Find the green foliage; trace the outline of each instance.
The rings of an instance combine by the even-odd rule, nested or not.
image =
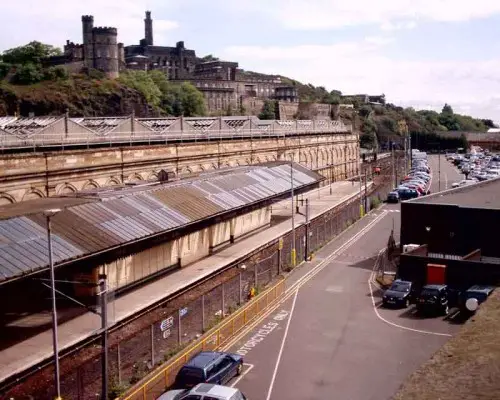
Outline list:
[[[260,113],[258,117],[263,120],[272,120],[276,119],[276,115],[275,111],[276,107],[275,102],[271,100],[265,100],[264,104]]]
[[[203,95],[195,86],[188,82],[183,82],[180,87],[180,95],[179,100],[184,110],[183,115],[187,117],[201,116],[206,115],[206,111],[204,99]]]
[[[28,85],[37,83],[43,80],[44,76],[43,72],[40,66],[30,63],[25,64],[17,66],[14,74],[12,78],[12,83],[22,85]]]
[[[154,106],[159,106],[161,101],[162,95],[161,91],[155,83],[151,76],[148,72],[144,71],[127,71],[122,73],[118,79],[122,83],[127,86],[140,92],[146,99],[148,103]]]
[[[1,57],[4,63],[19,65],[31,64],[40,65],[43,59],[52,56],[61,55],[62,53],[59,48],[36,41],[32,41],[26,45],[14,48],[4,51]]]
[[[465,135],[461,134],[459,137],[455,137],[441,136],[437,133],[420,133],[416,132],[411,134],[411,142],[412,148],[416,148],[424,151],[441,149],[441,151],[454,150],[458,148],[469,148],[468,142]]]
[[[107,78],[106,77],[105,73],[99,70],[92,68],[90,68],[87,73],[88,73],[88,77],[91,79],[99,80],[103,80]]]
[[[64,80],[69,78],[69,75],[66,69],[62,66],[56,66],[54,67],[50,67],[44,70],[43,71],[43,79],[46,80]]]
[[[481,119],[480,121],[484,124],[486,128],[490,129],[491,128],[498,128],[498,126],[492,121],[494,120],[488,119]]]
[[[4,79],[10,71],[12,69],[12,65],[8,63],[2,62],[0,62],[0,80]]]
[[[211,54],[210,54],[208,55],[207,55],[201,58],[205,62],[215,61],[219,61],[219,58],[215,57]]]
[[[359,110],[359,115],[362,117],[367,118],[370,114],[372,112],[372,108],[368,105],[364,105],[366,106],[362,106]]]

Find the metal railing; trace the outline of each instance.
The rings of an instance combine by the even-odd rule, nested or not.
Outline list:
[[[342,124],[331,124],[307,126],[281,126],[274,124],[263,127],[246,127],[242,129],[217,129],[197,130],[193,128],[187,129],[166,130],[161,132],[147,130],[131,131],[111,130],[107,133],[99,133],[82,127],[74,132],[70,131],[65,132],[63,128],[60,132],[54,127],[32,132],[16,131],[8,131],[0,127],[0,150],[4,151],[13,149],[29,151],[45,147],[56,147],[60,148],[76,146],[82,147],[101,146],[113,146],[139,144],[165,144],[171,142],[190,142],[219,140],[234,140],[276,138],[291,136],[329,133],[351,135],[351,126]]]
[[[124,400],[146,400],[155,399],[173,384],[178,371],[192,356],[201,351],[213,351],[219,349],[266,310],[267,310],[278,301],[285,292],[285,280],[282,280],[256,297],[244,306],[238,311],[228,317],[222,324],[206,333],[203,337],[191,344],[176,357],[165,365],[161,367],[151,376],[146,378],[127,394],[121,398]]]

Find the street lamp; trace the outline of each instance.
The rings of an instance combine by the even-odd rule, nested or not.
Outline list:
[[[46,218],[47,227],[48,249],[49,262],[52,298],[52,321],[53,345],[55,369],[55,383],[57,400],[61,399],[60,386],[59,352],[58,345],[57,315],[56,302],[55,279],[52,242],[51,227],[51,218],[61,211],[61,209],[49,209],[42,212]]]

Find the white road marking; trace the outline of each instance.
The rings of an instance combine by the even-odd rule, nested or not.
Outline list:
[[[254,366],[253,364],[243,363],[243,366],[248,366],[248,368],[244,370],[244,372],[236,378],[236,380],[229,386],[232,387],[233,387],[246,375],[254,368]]]
[[[382,210],[383,206],[378,209],[378,211],[382,211],[378,214],[372,214],[376,217],[356,234],[328,256],[291,286],[286,292],[282,299],[275,305],[265,312],[246,328],[244,329],[224,346],[221,350],[225,351],[231,347],[240,340],[252,330],[254,329],[256,325],[266,318],[292,296],[295,290],[299,288],[327,266],[331,262],[343,251],[355,243],[387,214],[387,210]],[[357,224],[354,224],[342,233],[344,234]],[[340,236],[338,236],[332,240],[336,239]]]
[[[445,190],[449,189],[448,188],[448,176],[446,172],[444,172],[445,184]]]
[[[453,335],[445,333],[435,332],[423,330],[412,328],[397,324],[393,322],[388,320],[381,316],[376,305],[375,300],[373,293],[372,281],[374,277],[375,271],[373,271],[368,279],[368,283],[373,309],[376,315],[379,319],[387,324],[400,329],[424,334],[433,335],[439,336],[452,337]]]
[[[299,288],[295,292],[295,294],[287,323],[280,348],[270,384],[267,395],[266,400],[270,400],[275,380],[281,359],[289,328],[296,302],[298,294]]]

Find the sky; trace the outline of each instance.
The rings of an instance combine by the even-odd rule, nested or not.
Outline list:
[[[500,0],[350,0],[342,2],[337,0],[41,0],[16,0],[3,3],[0,15],[0,52],[35,40],[62,47],[66,40],[81,42],[81,15],[94,15],[94,26],[113,26],[118,28],[119,40],[127,45],[136,44],[144,37],[144,11],[152,11],[155,45],[173,46],[183,39],[187,48],[196,50],[198,56],[211,54],[225,60],[239,62],[240,68],[264,73],[279,74],[307,83],[341,91],[345,94],[385,94],[388,102],[418,109],[441,109],[445,102],[451,104],[455,112],[500,121]]]

